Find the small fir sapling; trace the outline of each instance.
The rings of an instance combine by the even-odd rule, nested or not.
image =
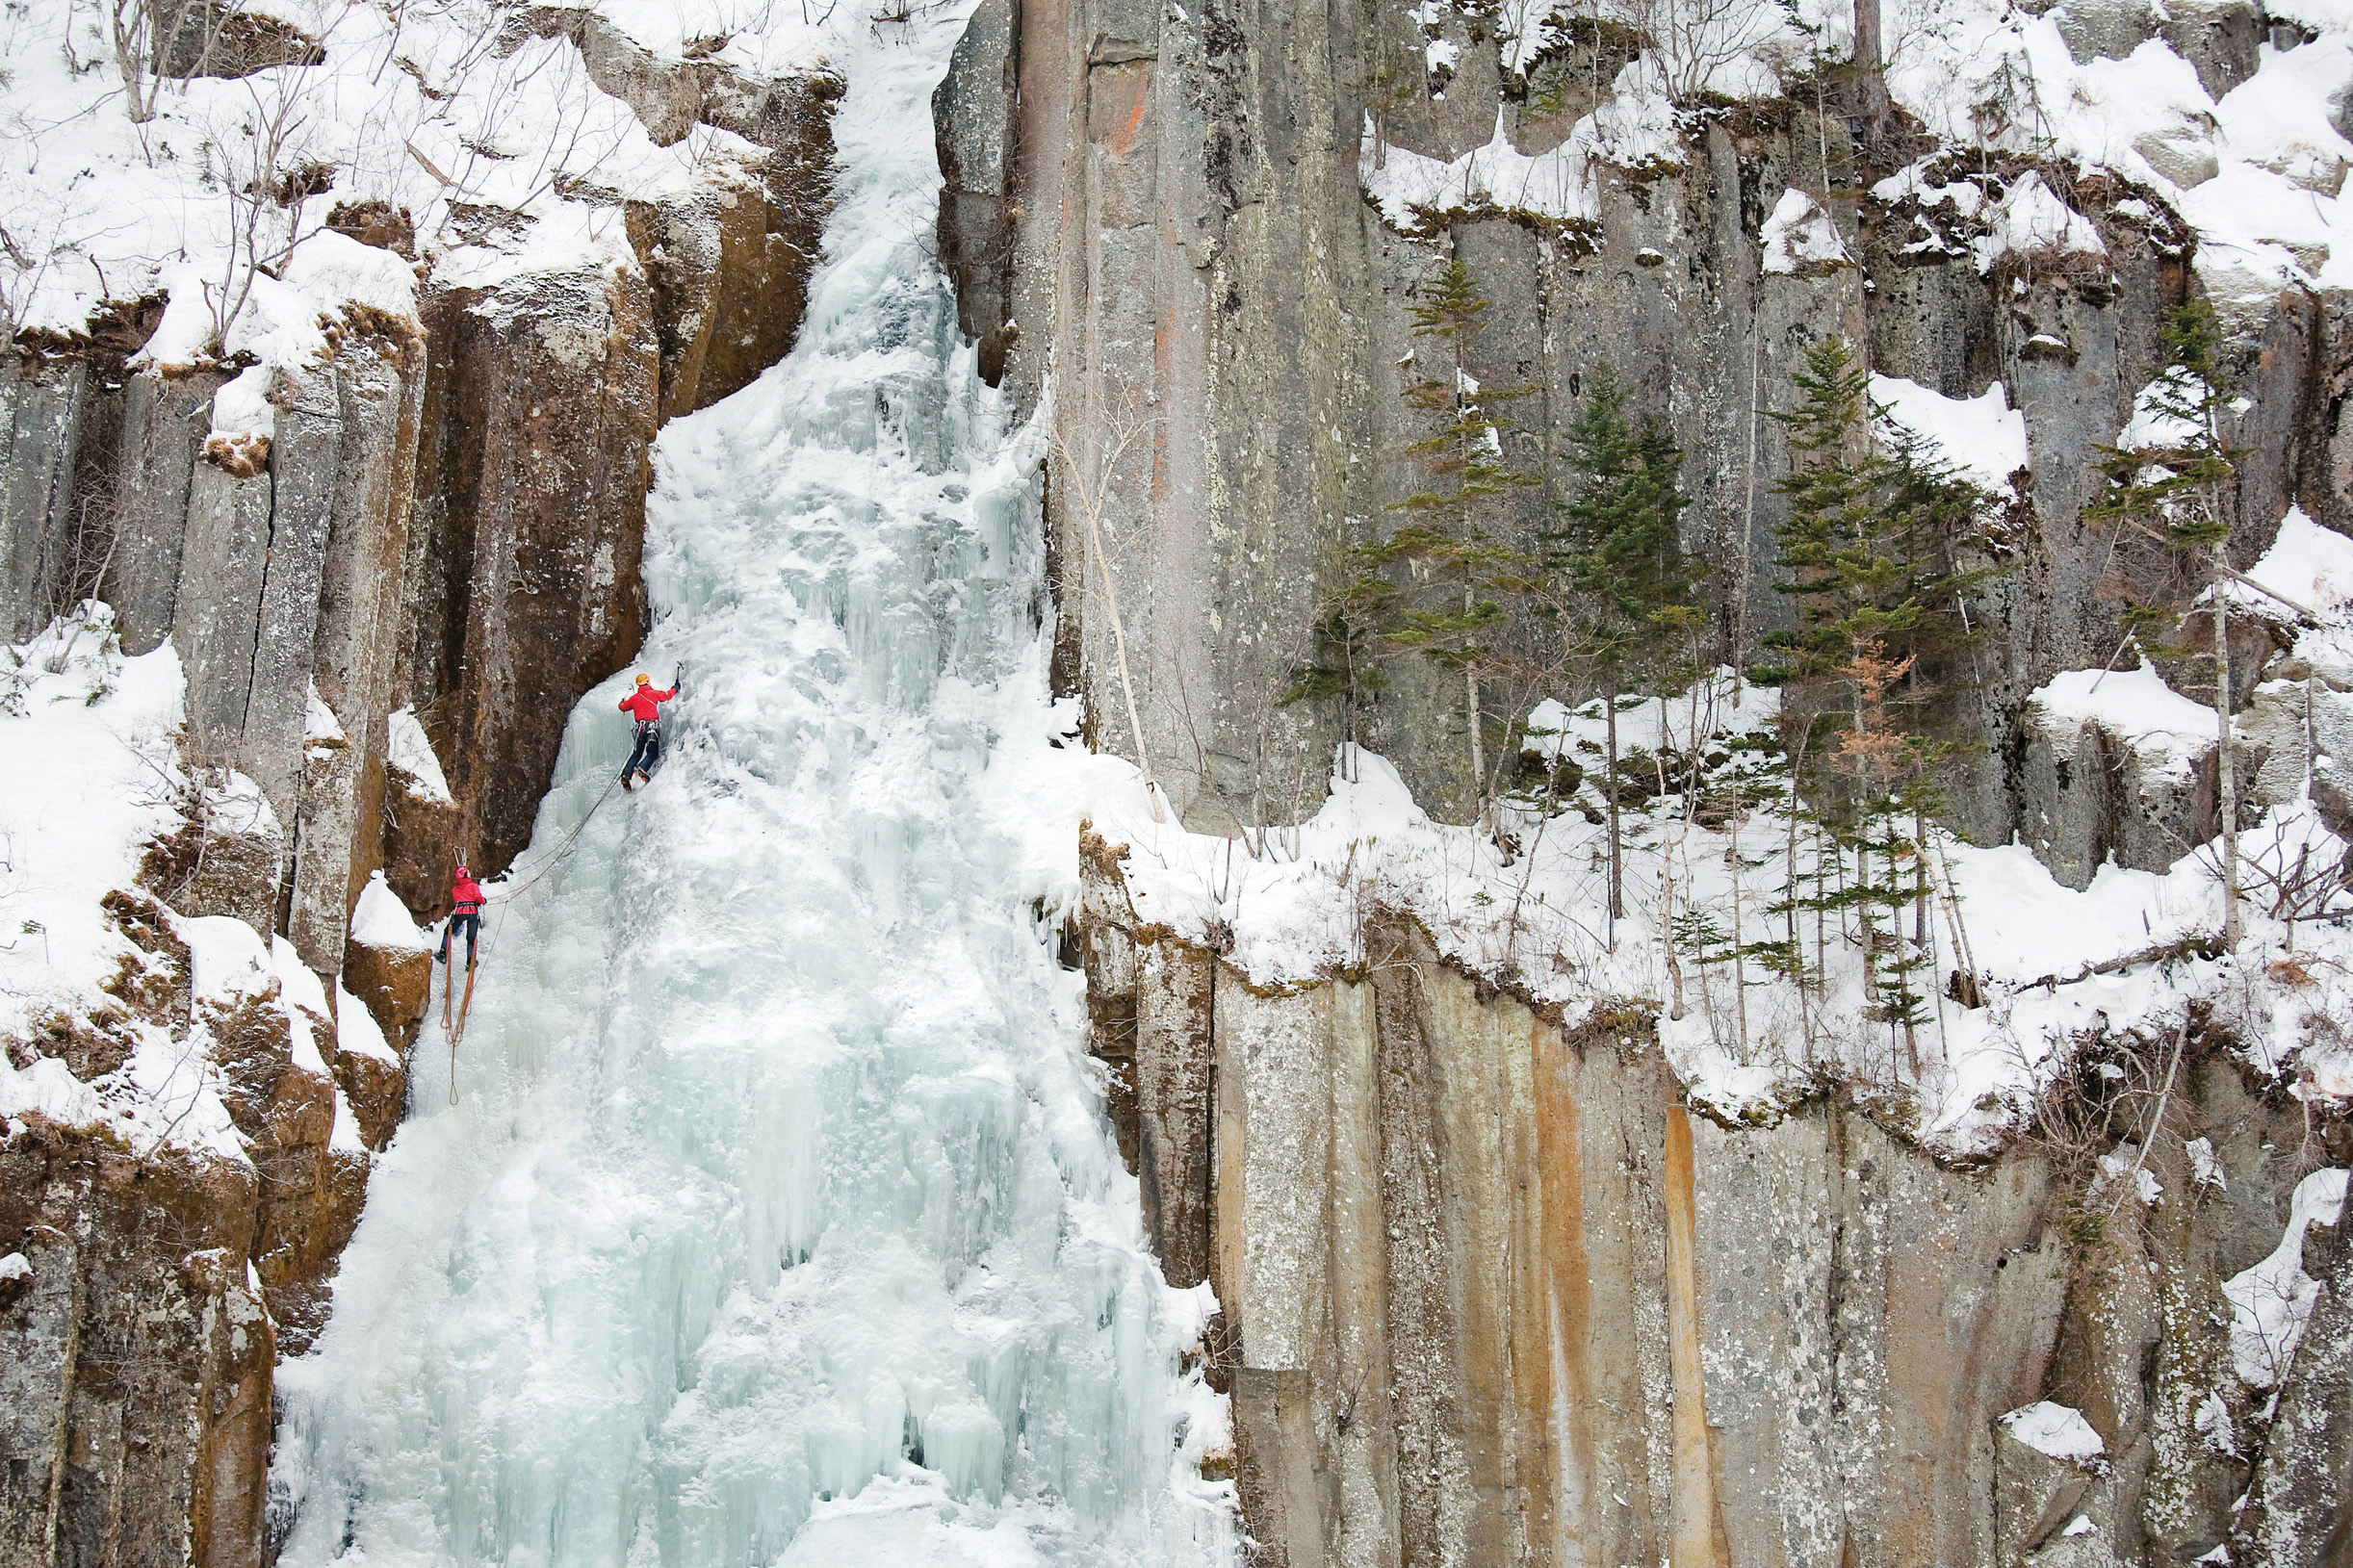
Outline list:
[[[1870,401],[1868,373],[1842,340],[1814,344],[1797,382],[1800,406],[1777,417],[1788,428],[1794,467],[1778,487],[1790,509],[1779,530],[1779,589],[1796,599],[1797,625],[1765,637],[1771,662],[1755,678],[1784,686],[1784,735],[1797,777],[1838,864],[1837,883],[1802,897],[1792,887],[1784,910],[1810,909],[1820,924],[1830,913],[1854,916],[1871,1015],[1900,1034],[1915,1075],[1924,999],[1914,976],[1927,960],[1926,818],[1942,807],[1936,773],[1960,748],[1926,732],[1926,707],[1944,690],[1935,676],[1975,639],[1962,605],[2000,570],[1960,559],[1981,531],[1993,499]],[[1915,938],[1904,943],[1899,916],[1906,904],[1915,909]]]
[[[1303,701],[1334,701],[1340,704],[1345,739],[1352,744],[1360,743],[1359,723],[1363,707],[1373,694],[1388,687],[1389,678],[1381,665],[1377,634],[1360,622],[1345,604],[1332,604],[1324,609],[1313,627],[1314,661],[1292,669],[1289,684],[1280,700],[1280,707]]]

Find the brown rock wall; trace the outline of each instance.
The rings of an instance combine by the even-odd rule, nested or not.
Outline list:
[[[24,1254],[32,1274],[0,1302],[0,1560],[13,1568],[181,1563],[206,1568],[249,1568],[260,1561],[261,1507],[271,1431],[272,1323],[249,1281],[257,1175],[243,1164],[184,1156],[146,1159],[107,1134],[65,1129],[31,1117],[11,1122],[0,1137],[0,1248]]]
[[[433,961],[429,949],[388,949],[354,940],[348,945],[343,981],[349,991],[365,1005],[387,1041],[401,1050],[414,1043],[417,1028],[428,1008]]]
[[[1644,1015],[1601,1014],[1574,1030],[1448,967],[1411,920],[1384,915],[1367,927],[1362,970],[1272,990],[1125,910],[1115,847],[1089,840],[1080,936],[1099,1049],[1137,1087],[1132,1148],[1162,1255],[1189,1259],[1205,1229],[1209,1275],[1224,1309],[1211,1348],[1233,1397],[1245,1508],[1261,1562],[1287,1564],[1613,1565],[1656,1559],[1769,1568],[2027,1563],[2060,1535],[2100,1561],[2189,1562],[2232,1538],[2238,1495],[2281,1498],[2269,1561],[2314,1561],[2347,1429],[2338,1316],[2324,1305],[2271,1432],[2233,1376],[2222,1283],[2274,1247],[2295,1177],[2353,1150],[2340,1125],[2297,1155],[2302,1108],[2249,1092],[2216,1045],[2186,1043],[2158,1136],[2115,1152],[2156,1177],[2162,1199],[2148,1208],[2082,1147],[2046,1129],[1981,1170],[1948,1170],[1864,1112],[1831,1099],[1795,1109],[1772,1127],[1724,1127],[1685,1108]],[[2004,1436],[1998,1417],[2043,1398],[2081,1409],[2108,1449],[2097,1466],[2059,1465]],[[1176,1201],[1147,1163],[1209,1172],[1201,1210]],[[2184,1145],[2210,1137],[2229,1174],[2228,1192],[2198,1182]],[[2237,1449],[2209,1440],[2217,1389],[2242,1440]]]
[[[425,548],[411,556],[418,632],[412,674],[419,710],[461,810],[451,850],[471,854],[478,874],[500,870],[525,844],[573,702],[633,654],[643,632],[644,594],[637,574],[652,440],[658,427],[659,356],[646,281],[634,269],[602,273],[536,275],[493,292],[454,291],[434,299],[427,323],[429,366],[418,479]],[[399,889],[411,907],[432,913],[446,897],[447,860],[437,887]]]

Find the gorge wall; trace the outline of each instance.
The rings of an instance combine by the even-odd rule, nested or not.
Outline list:
[[[1115,845],[1091,840],[1079,931],[1099,1053],[1172,1284],[1210,1279],[1225,1309],[1213,1353],[1234,1398],[1242,1500],[1260,1561],[1284,1564],[2349,1562],[2345,1353],[2353,1258],[2325,1225],[2304,1232],[2322,1303],[2270,1421],[2209,1402],[2233,1355],[2221,1283],[2279,1247],[2299,1176],[2353,1156],[2340,1105],[2301,1103],[2237,1067],[2230,1027],[2190,1030],[2162,1139],[2047,1118],[1998,1158],[1944,1167],[1903,1135],[1901,1111],[1827,1089],[1761,1125],[1722,1124],[1689,1107],[1652,1035],[1657,1004],[1631,1001],[1576,1028],[1443,960],[1409,911],[1375,912],[1361,969],[1270,989],[1208,945],[1134,913]],[[2073,887],[2107,861],[2159,868],[2215,829],[2213,761],[2160,784],[2115,736],[2052,733],[2026,699],[2056,673],[2114,659],[2119,544],[2082,519],[2096,459],[2133,413],[2167,310],[2211,296],[2229,325],[2238,466],[2231,559],[2261,555],[2291,502],[2331,529],[2353,527],[2341,408],[2353,348],[2340,292],[2207,270],[2165,193],[2055,159],[1972,148],[1993,190],[2038,179],[2098,240],[1992,258],[1880,183],[1935,149],[1914,120],[1875,141],[1851,73],[1827,69],[1782,97],[1704,105],[1644,162],[1592,162],[1593,214],[1564,222],[1494,191],[1400,215],[1369,190],[1383,157],[1554,148],[1607,92],[1538,103],[1497,47],[1513,7],[984,0],[935,107],[947,186],[940,233],[985,371],[1052,415],[1047,522],[1060,571],[1060,689],[1082,696],[1092,744],[1147,761],[1194,833],[1250,836],[1315,810],[1343,720],[1329,705],[1281,702],[1350,546],[1386,533],[1388,507],[1423,483],[1405,449],[1425,430],[1401,396],[1417,292],[1452,255],[1492,302],[1475,341],[1478,380],[1529,389],[1510,409],[1511,460],[1546,476],[1505,535],[1524,548],[1558,492],[1564,438],[1588,377],[1608,360],[1684,443],[1685,542],[1714,565],[1706,604],[1720,632],[1744,641],[1790,614],[1771,583],[1792,375],[1810,342],[1842,335],[1878,371],[1959,398],[2003,382],[2028,431],[2007,522],[2018,567],[1993,593],[1964,727],[1982,745],[1951,781],[1956,825],[1983,844],[2022,839]],[[2243,4],[2129,17],[2074,4],[2054,12],[2078,62],[2124,57],[2159,33],[2217,98],[2306,35]],[[1460,684],[1404,660],[1358,722],[1434,812],[1469,817]],[[1843,255],[1768,268],[1762,228],[1785,190],[1820,193]],[[2043,1399],[2082,1410],[2107,1452],[2069,1464],[2013,1439],[1995,1418]],[[2247,628],[2237,702],[2251,726],[2290,637]],[[1632,56],[1591,32],[1564,47],[1596,85]],[[2124,1199],[2101,1155],[2154,1173],[2161,1203]],[[2197,1137],[2220,1153],[2214,1181],[2185,1164]],[[2149,1047],[2110,1041],[2145,1076]]]
[[[1209,1351],[1234,1404],[1237,1477],[1258,1561],[1279,1565],[2185,1563],[2191,1561],[2337,1564],[2353,1512],[2344,1362],[2353,1339],[2353,1254],[2337,1228],[2311,1228],[2302,1260],[2324,1293],[2274,1405],[2236,1385],[2222,1283],[2272,1252],[2302,1172],[2353,1160],[2353,1128],[2251,1080],[2218,1037],[2191,1041],[2173,1070],[2160,1136],[2127,1118],[2126,1140],[2043,1131],[1967,1170],[1942,1166],[1853,1096],[1827,1092],[1763,1126],[1721,1123],[1686,1105],[1644,1011],[1605,1012],[1575,1028],[1447,964],[1409,914],[1378,919],[1363,969],[1306,986],[1261,987],[1215,952],[1136,917],[1118,866],[1125,846],[1089,839],[1079,930],[1096,1052],[1113,1070],[1112,1107],[1172,1285],[1210,1281],[1224,1309]],[[2046,1399],[2082,1412],[2106,1452],[2070,1463],[2016,1439],[1997,1418]],[[2096,1099],[2107,1079],[2088,1061],[2069,1093]],[[2133,1195],[2141,1171],[2162,1195],[2153,1207]]]
[[[1791,613],[1771,585],[1788,408],[1808,344],[1844,336],[1880,372],[1961,398],[2000,382],[2026,418],[2030,459],[2013,527],[2018,567],[1992,595],[1966,733],[1984,746],[1954,790],[1958,819],[1986,843],[2085,810],[2064,774],[2030,764],[2026,695],[2059,670],[2102,664],[2118,645],[2118,566],[2152,572],[2150,548],[2083,523],[2093,460],[2117,436],[2157,359],[2159,321],[2196,291],[2196,239],[2156,191],[2014,153],[1972,152],[1971,165],[2039,181],[2098,235],[2099,252],[2030,246],[1980,264],[1968,224],[1874,185],[1935,148],[1916,128],[1871,144],[1835,72],[1784,97],[1720,105],[1636,166],[1593,158],[1594,217],[1565,220],[1517,205],[1508,190],[1397,218],[1367,193],[1364,172],[1393,149],[1455,160],[1497,137],[1529,155],[1559,145],[1605,91],[1539,102],[1496,62],[1506,10],[1362,6],[1212,5],[1176,15],[1138,0],[988,0],[936,105],[946,181],[941,238],[985,361],[1027,400],[1051,391],[1066,440],[1047,511],[1065,576],[1062,670],[1105,744],[1131,753],[1102,581],[1119,597],[1147,754],[1189,824],[1207,832],[1294,819],[1312,806],[1342,720],[1330,704],[1280,704],[1349,546],[1388,531],[1390,504],[1423,485],[1409,444],[1425,433],[1400,393],[1416,344],[1410,308],[1447,254],[1462,259],[1489,301],[1472,362],[1482,383],[1527,389],[1510,407],[1509,459],[1547,481],[1525,497],[1503,542],[1525,548],[1561,491],[1566,432],[1594,367],[1608,361],[1684,444],[1685,542],[1714,567],[1707,590],[1718,631],[1748,641]],[[2352,346],[2339,291],[2239,279],[2219,298],[2232,322],[2239,562],[2260,555],[2290,501],[2332,528],[2353,524],[2340,422]],[[1461,704],[1409,660],[1358,726],[1433,806],[1466,801]],[[2206,8],[2169,32],[2217,96],[2252,74],[2264,17],[2237,3]],[[1844,258],[1768,270],[1760,230],[1785,190],[1824,191]],[[2059,13],[2082,58],[2132,52],[2156,24],[2100,37]],[[1441,29],[1461,57],[1437,98],[1424,93],[1425,57]],[[1107,574],[1094,568],[1080,496],[1098,489]],[[1610,76],[1631,53],[1545,55]],[[2093,830],[2133,862],[2129,822]],[[2240,664],[2251,689],[2272,647]]]
[[[2242,1564],[2353,1562],[2353,1252],[2326,1223],[2307,1230],[2301,1267],[2321,1285],[2303,1348],[2268,1407],[2236,1385],[2221,1285],[2279,1246],[2304,1171],[2353,1161],[2343,1118],[2242,1073],[2229,1024],[2194,1030],[2163,1080],[2165,1137],[2120,1143],[2098,1068],[2146,1074],[2150,1041],[2096,1040],[2058,1098],[2089,1109],[1961,1169],[1921,1152],[1889,1108],[1829,1087],[1764,1125],[1729,1124],[1689,1106],[1637,1005],[1578,1024],[1447,963],[1409,911],[1375,915],[1363,968],[1279,989],[1134,913],[1113,845],[1088,844],[1078,930],[1099,1054],[1170,1283],[1212,1282],[1225,1309],[1207,1351],[1235,1406],[1237,1478],[1262,1560],[1287,1564],[2191,1562],[2227,1541]],[[1311,811],[1345,718],[1283,697],[1347,545],[1376,536],[1414,478],[1404,382],[1417,290],[1452,253],[1493,301],[1475,351],[1481,380],[1516,386],[1513,460],[1553,476],[1589,376],[1607,360],[1685,440],[1689,543],[1718,564],[1706,605],[1719,630],[1751,633],[1787,613],[1769,581],[1791,373],[1825,335],[1863,345],[1875,368],[1955,398],[2003,383],[2029,429],[2008,523],[2020,568],[1998,588],[1966,721],[1984,747],[1955,778],[1954,815],[1980,841],[2021,837],[2073,885],[2108,860],[2158,866],[2215,824],[2213,771],[2145,780],[2124,741],[2039,727],[2026,694],[2118,646],[2117,546],[2082,519],[2088,463],[2133,411],[2165,310],[2201,293],[2224,305],[2238,391],[2236,561],[2258,557],[2291,501],[2328,528],[2353,529],[2345,298],[2312,282],[2224,289],[2163,193],[2046,157],[1981,150],[1964,172],[1989,193],[2039,186],[2096,240],[1977,255],[1978,228],[1876,186],[1932,148],[1915,124],[1875,141],[1851,81],[1708,109],[1646,162],[1596,161],[1594,214],[1571,221],[1495,193],[1403,216],[1367,198],[1368,166],[1560,145],[1602,93],[1536,98],[1498,55],[1498,9],[1248,0],[983,0],[935,106],[945,182],[938,238],[986,375],[1052,416],[1047,524],[1060,580],[1054,672],[1099,747],[1149,759],[1189,827],[1239,834]],[[643,501],[659,424],[740,387],[792,343],[823,208],[831,77],[754,79],[702,58],[659,58],[586,11],[512,10],[514,38],[557,41],[663,145],[714,126],[765,152],[673,200],[607,199],[622,243],[601,262],[478,280],[426,270],[414,317],[347,311],[327,357],[274,380],[267,444],[212,437],[214,398],[245,366],[143,361],[160,302],[125,301],[80,335],[31,336],[0,359],[0,617],[16,639],[96,597],[129,653],[172,644],[187,672],[186,821],[107,913],[139,956],[97,1008],[8,1048],[96,1081],[141,1026],[197,1042],[219,1066],[244,1155],[204,1155],[19,1117],[0,1147],[0,1564],[266,1560],[271,1366],[313,1335],[375,1152],[391,1140],[430,964],[415,947],[351,941],[352,911],[377,870],[410,912],[438,915],[453,851],[495,872],[525,845],[569,706],[638,646]],[[2069,46],[2090,60],[2160,37],[2217,95],[2304,37],[2294,22],[2233,0],[2159,16],[2062,5]],[[1357,722],[1435,810],[1467,815],[1462,714],[1453,687],[1409,665]],[[202,993],[176,921],[225,914],[293,953],[285,983],[244,1002]],[[1843,256],[1768,270],[1761,229],[1784,192],[1820,191]],[[1996,1418],[2042,1398],[2083,1412],[2106,1451],[2071,1463],[2014,1439]],[[2241,711],[2293,728],[2258,683],[2291,678],[2287,632],[2246,618]],[[353,203],[333,221],[359,244],[415,248],[403,214]],[[1557,58],[1597,83],[1624,62],[1596,31]],[[1542,522],[1550,489],[1524,497],[1519,538]]]
[[[140,887],[110,895],[109,915],[142,955],[108,997],[7,1048],[19,1068],[56,1058],[83,1084],[105,1080],[143,1027],[190,1043],[218,1066],[242,1148],[202,1149],[19,1116],[0,1145],[0,1563],[257,1565],[275,1555],[264,1515],[274,1363],[317,1333],[337,1255],[357,1222],[369,1169],[403,1116],[406,1052],[426,1009],[432,965],[420,938],[351,937],[353,910],[377,872],[418,919],[444,914],[453,857],[494,875],[526,845],[571,706],[638,649],[647,611],[638,573],[653,441],[663,421],[726,397],[785,354],[797,331],[826,205],[834,78],[803,71],[763,80],[708,60],[659,59],[586,11],[539,7],[512,13],[514,35],[569,40],[596,88],[630,106],[659,146],[712,125],[751,145],[684,194],[657,201],[574,192],[620,219],[623,249],[478,282],[420,265],[415,318],[351,306],[329,329],[329,354],[272,378],[272,434],[256,440],[213,434],[215,396],[246,367],[142,356],[164,302],[123,303],[80,336],[27,336],[0,357],[0,630],[20,641],[86,600],[105,601],[123,654],[173,646],[186,676],[184,826],[150,848]],[[266,991],[225,1001],[194,990],[182,919],[233,915],[294,954]],[[359,202],[336,209],[331,224],[363,244],[413,254],[409,215]]]

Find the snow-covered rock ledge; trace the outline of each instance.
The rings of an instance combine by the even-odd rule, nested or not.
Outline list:
[[[126,656],[107,606],[90,602],[28,642],[0,649],[0,738],[21,778],[0,816],[0,1232],[12,1247],[0,1280],[0,1400],[19,1413],[11,1458],[55,1453],[64,1490],[48,1504],[85,1519],[93,1540],[128,1540],[152,1529],[195,1530],[206,1560],[238,1560],[257,1536],[272,1420],[271,1369],[279,1350],[298,1350],[320,1327],[335,1260],[356,1222],[372,1152],[387,1144],[403,1109],[405,1066],[363,1005],[315,973],[273,924],[284,837],[259,784],[241,773],[187,760],[182,662],[170,647]],[[92,1461],[84,1455],[90,1431],[119,1432],[120,1452]],[[371,926],[379,942],[392,918],[376,910]],[[93,1515],[107,1496],[129,1501]],[[20,1518],[0,1522],[18,1540]]]
[[[1382,758],[1345,752],[1320,812],[1254,841],[1191,834],[1155,818],[1134,771],[1099,756],[1012,780],[1025,813],[1073,832],[1075,858],[1032,828],[1038,889],[1086,968],[1094,1047],[1164,1266],[1215,1286],[1242,1442],[1269,1490],[1318,1472],[1370,1484],[1369,1456],[1447,1410],[1470,1442],[1570,1456],[1543,1479],[1610,1477],[1518,1504],[1610,1521],[1628,1561],[1649,1541],[1628,1505],[1663,1512],[1701,1496],[1733,1531],[1824,1530],[1942,1541],[1930,1560],[1970,1560],[1978,1546],[2158,1536],[2206,1552],[2227,1539],[2297,1542],[2332,1488],[2327,1388],[2348,1340],[2331,1293],[2353,1285],[2330,1226],[2353,1147],[2353,1054],[2337,1027],[2353,959],[2336,923],[2254,916],[2243,947],[2221,954],[2211,858],[2192,853],[2162,873],[2102,866],[2083,889],[2065,887],[2026,849],[1933,840],[1935,974],[1966,973],[1919,1029],[1920,1070],[1864,1005],[1852,962],[1803,993],[1780,976],[1751,976],[1743,1003],[1730,964],[1675,946],[1664,890],[1772,918],[1760,881],[1790,836],[1763,803],[1745,819],[1689,820],[1653,803],[1613,946],[1598,892],[1606,856],[1578,787],[1556,788],[1572,810],[1541,820],[1507,808],[1498,832],[1432,822]],[[1722,681],[1700,739],[1756,784],[1770,770],[1731,743],[1771,718],[1771,697]],[[2241,838],[2252,864],[2278,843],[2334,865],[2344,848],[2310,806],[2275,808]],[[1610,1471],[1608,1456],[1704,1409],[1705,1450],[1658,1471]],[[1618,716],[1628,748],[1689,742],[1691,707],[1653,700]],[[1284,1427],[1289,1401],[1348,1402],[1360,1373],[1367,1395],[1346,1426]],[[1551,715],[1567,758],[1599,725],[1591,711]],[[1415,1489],[1448,1496],[1472,1478],[1443,1467]]]

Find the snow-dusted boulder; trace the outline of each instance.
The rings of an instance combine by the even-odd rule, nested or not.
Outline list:
[[[2085,887],[2100,866],[2111,861],[2134,869],[2161,869],[2214,833],[2216,721],[2212,708],[2175,691],[2153,666],[2066,672],[2031,693],[2026,745],[2017,776],[2026,841],[2063,886]],[[2261,756],[2250,746],[2240,754],[2242,798],[2247,798]]]
[[[150,843],[141,868],[141,881],[180,914],[192,917],[225,915],[242,920],[265,938],[275,924],[277,895],[285,840],[278,817],[253,779],[227,769],[200,769],[194,790],[194,807],[176,831]]]
[[[398,1052],[411,1043],[428,1002],[433,964],[430,944],[416,925],[410,913],[378,871],[366,883],[352,914],[341,985],[363,1007],[377,1043],[399,1063]]]

